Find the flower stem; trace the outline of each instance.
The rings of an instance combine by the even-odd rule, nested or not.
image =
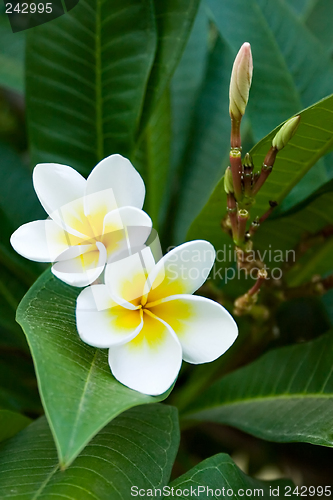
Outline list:
[[[237,217],[238,225],[237,238],[235,242],[235,243],[238,247],[242,247],[244,245],[245,241],[246,228],[247,222],[249,218],[249,213],[246,209],[242,209],[238,211]]]
[[[241,200],[243,196],[242,189],[242,184],[241,180],[243,169],[241,158],[241,145],[240,126],[241,120],[236,120],[231,114],[231,137],[230,141],[231,147],[229,156],[233,182],[234,192],[236,200]]]
[[[258,293],[263,283],[267,278],[267,271],[263,268],[258,271],[258,273],[257,280],[253,287],[246,293],[250,296],[252,296]]]
[[[252,189],[252,196],[256,195],[263,185],[267,179],[272,170],[278,151],[275,147],[271,147],[266,156],[263,163],[261,171],[259,177],[256,181]]]
[[[237,207],[235,198],[233,194],[229,193],[227,196],[227,211],[228,213],[231,226],[233,238],[234,240],[237,236],[238,227],[237,220]]]
[[[260,218],[256,218],[252,223],[249,230],[249,233],[251,237],[254,235],[259,228],[262,223],[269,217],[274,209],[278,204],[277,202],[273,201],[269,201],[270,207]]]

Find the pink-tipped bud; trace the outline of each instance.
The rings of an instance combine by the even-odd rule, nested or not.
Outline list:
[[[300,115],[298,115],[286,121],[282,127],[279,130],[275,136],[272,141],[272,146],[279,151],[285,147],[296,132],[299,125],[300,119]]]
[[[235,59],[232,70],[229,92],[230,103],[229,108],[230,116],[236,120],[240,121],[244,114],[248,100],[250,87],[251,85],[253,69],[253,62],[252,58],[251,47],[249,43],[245,42],[240,49]]]

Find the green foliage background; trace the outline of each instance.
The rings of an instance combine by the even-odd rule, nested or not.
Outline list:
[[[333,37],[332,33],[333,3],[329,0],[84,0],[62,17],[30,30],[13,34],[1,4],[0,33],[0,441],[0,498],[29,499],[43,498],[102,499],[130,498],[130,487],[159,488],[169,484],[174,487],[195,484],[249,488],[263,487],[269,499],[269,485],[284,487],[291,482],[266,483],[245,474],[237,466],[239,454],[247,458],[247,473],[263,478],[265,465],[273,466],[275,476],[287,476],[305,485],[329,485],[333,441],[332,330],[333,324],[332,290],[321,296],[310,282],[315,275],[325,278],[333,273],[332,245],[333,205]],[[31,172],[37,162],[56,162],[70,165],[86,176],[100,159],[115,152],[128,157],[144,178],[147,190],[145,205],[165,248],[194,238],[209,239],[219,250],[232,242],[219,226],[227,204],[221,179],[228,163],[230,126],[228,111],[228,86],[233,59],[244,40],[250,42],[255,66],[249,104],[242,126],[243,152],[251,151],[258,172],[275,130],[288,118],[301,111],[301,123],[297,134],[279,156],[269,179],[258,196],[251,216],[262,215],[273,198],[280,205],[255,235],[255,246],[261,251],[299,249],[300,242],[310,242],[306,252],[298,252],[295,266],[285,266],[283,289],[268,288],[262,291],[257,315],[237,318],[241,334],[233,347],[214,363],[195,367],[184,364],[173,392],[156,399],[129,390],[113,379],[103,351],[90,348],[78,340],[73,316],[78,291],[58,282],[44,266],[24,260],[9,245],[10,234],[22,223],[46,217],[32,189]],[[199,292],[220,301],[231,311],[233,300],[253,286],[249,280],[236,279],[227,284],[216,279]],[[236,265],[228,259],[219,264],[224,268]],[[16,308],[25,294],[16,316],[26,335],[15,321]],[[179,452],[179,420],[183,431]],[[268,442],[303,443],[309,444],[272,444]],[[268,307],[269,318],[261,313]],[[167,404],[156,403],[168,397]]]

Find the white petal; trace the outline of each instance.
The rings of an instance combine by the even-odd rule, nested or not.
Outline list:
[[[164,393],[174,382],[181,366],[181,360],[182,352],[180,344],[177,338],[168,326],[161,322],[144,313],[144,324],[140,333],[130,342],[123,345],[110,348],[109,353],[109,362],[111,370],[116,379],[128,387],[148,395],[158,395]]]
[[[117,254],[122,253],[122,257],[128,256],[142,248],[150,234],[152,226],[152,222],[149,216],[144,212],[134,207],[123,207],[107,214],[104,219],[103,236],[102,241],[107,250],[108,258],[108,262],[117,257]]]
[[[63,260],[65,255],[60,255],[57,262],[52,267],[53,274],[61,280],[70,285],[80,287],[86,286],[94,282],[99,277],[103,270],[106,262],[106,250],[103,244],[97,241],[96,244],[84,245],[77,247],[72,247],[64,253],[69,259]]]
[[[125,343],[133,339],[139,333],[143,326],[142,313],[138,310],[130,311],[121,307],[112,300],[105,285],[93,285],[84,289],[78,297],[76,308],[76,319],[78,332],[81,339],[86,343],[92,346],[100,348],[104,348]]]
[[[140,175],[128,160],[120,155],[116,154],[104,159],[93,169],[88,178],[86,186],[85,211],[86,214],[101,213],[105,216],[108,212],[124,206],[132,206],[142,209],[145,193],[145,189],[143,181]],[[109,196],[111,192],[114,196]]]
[[[40,262],[53,262],[57,257],[61,253],[68,249],[73,237],[69,234],[52,220],[45,220],[41,221],[35,221],[23,225],[15,231],[11,237],[11,243],[16,252],[28,259]]]
[[[214,263],[215,257],[215,252],[214,248],[209,242],[202,240],[195,240],[176,247],[164,256],[156,265],[150,274],[147,281],[147,290],[150,289],[148,301],[153,302],[161,299],[165,297],[182,293],[191,294],[195,292],[206,280]]]
[[[225,308],[216,302],[203,297],[187,295],[177,295],[179,296],[168,297],[159,304],[151,308],[151,312],[169,324],[178,337],[183,349],[183,359],[194,364],[210,362],[216,359],[224,353],[233,343],[237,337],[238,333],[238,329],[237,325],[232,317]]]
[[[84,197],[86,181],[76,170],[68,166],[53,163],[37,164],[33,172],[33,182],[36,193],[43,207],[49,215],[58,210],[65,205],[77,199]]]
[[[126,308],[134,309],[140,305],[143,294],[145,283],[148,275],[155,263],[150,249],[148,247],[130,256],[111,263],[107,264],[105,272],[105,283],[108,287],[110,294],[114,301]]]

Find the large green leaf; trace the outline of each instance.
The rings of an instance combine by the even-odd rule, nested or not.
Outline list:
[[[170,108],[170,98],[168,90],[167,90],[154,111],[146,128],[143,136],[134,155],[134,164],[144,179],[147,191],[147,195],[144,208],[149,214],[153,221],[154,227],[157,230],[162,221],[162,217],[167,200],[166,181],[170,164],[171,123]]]
[[[255,237],[255,247],[263,254],[268,248],[274,252],[268,256],[273,256],[266,264],[274,268],[274,258],[278,261],[280,254],[284,262],[288,260],[293,265],[287,276],[289,286],[297,286],[311,279],[314,274],[324,275],[333,271],[333,263],[331,257],[333,246],[332,238],[323,236],[313,243],[303,255],[298,256],[295,263],[297,243],[305,238],[311,238],[327,226],[333,224],[333,181],[331,181],[313,194],[309,199],[293,208],[282,217],[266,221],[259,229]]]
[[[332,118],[333,108],[333,95],[300,112],[301,121],[296,134],[289,143],[278,155],[272,173],[256,197],[256,202],[251,211],[251,219],[261,215],[269,208],[269,200],[274,200],[280,203],[292,188],[313,165],[323,155],[333,146],[333,122]],[[210,198],[200,214],[193,222],[187,235],[188,239],[202,238],[211,241],[217,249],[222,249],[224,245],[231,242],[222,231],[220,227],[220,223],[226,213],[226,196],[224,192],[223,179],[217,185]],[[277,129],[275,129],[250,150],[257,170],[262,163]],[[289,230],[286,238],[295,238]]]
[[[279,203],[285,198],[290,191],[318,160],[332,148],[333,144],[333,122],[332,118],[333,108],[333,95],[331,95],[297,114],[301,116],[300,124],[295,135],[285,148],[278,155],[272,173],[256,197],[256,203],[254,209],[254,216],[260,215],[268,209],[268,200],[275,200]],[[277,130],[277,128],[263,139],[250,151],[257,169],[260,167],[271,144],[271,141]]]
[[[24,499],[29,500],[43,498],[78,500],[119,500],[131,498],[131,488],[136,485],[139,489],[162,488],[168,482],[173,462],[178,448],[179,436],[177,413],[173,407],[158,405],[151,405],[128,411],[120,416],[102,430],[81,453],[69,469],[61,472],[57,459],[57,454],[46,419],[42,418],[36,421],[23,431],[0,447],[0,498]]]
[[[313,0],[286,0],[288,4],[289,4],[299,17],[301,17],[306,10],[308,6],[308,5],[313,3]]]
[[[208,51],[208,19],[205,8],[203,3],[201,3],[187,44],[180,61],[172,78],[170,86],[171,96],[172,118],[172,174],[179,165],[183,158],[191,130],[195,109],[195,105],[199,95],[205,74]]]
[[[1,157],[0,170],[0,174],[2,181],[0,184],[0,207],[6,217],[11,225],[11,229],[15,230],[18,226],[36,219],[45,218],[45,213],[33,189],[32,178],[31,173],[28,168],[17,153],[6,144],[0,142],[0,153]]]
[[[170,484],[170,488],[174,488],[174,491],[180,490],[179,494],[175,493],[177,497],[184,500],[189,497],[199,496],[203,499],[224,497],[231,496],[237,500],[241,500],[246,496],[251,496],[263,498],[267,500],[273,496],[279,498],[285,498],[285,494],[293,490],[291,482],[284,480],[266,482],[251,478],[241,471],[227,454],[218,454],[201,462],[189,471],[175,480]]]
[[[333,3],[329,0],[316,0],[314,1],[309,1],[307,7],[304,12],[301,19],[305,22],[307,26],[311,31],[323,45],[324,48],[332,55],[333,45],[332,32],[330,28],[330,24],[329,20],[332,19],[333,13]]]
[[[61,466],[68,466],[96,433],[115,417],[127,409],[137,405],[159,401],[165,398],[167,394],[159,397],[151,397],[129,389],[114,379],[109,369],[106,350],[92,348],[81,341],[77,333],[75,321],[75,304],[80,289],[68,286],[53,276],[48,269],[36,282],[21,302],[17,312],[17,318],[25,332],[34,361],[42,402],[57,446]]]
[[[292,208],[281,216],[273,217],[274,213],[258,230],[255,236],[256,243],[261,246],[269,242],[276,248],[286,249],[294,247],[300,236],[306,233],[312,234],[333,223],[333,209],[332,205],[333,189],[333,179],[312,194],[308,199]],[[289,225],[293,229],[286,234],[286,230]]]
[[[251,43],[254,61],[254,73],[248,109],[251,118],[255,139],[258,140],[285,119],[303,107],[310,106],[316,101],[333,92],[333,64],[328,54],[283,0],[270,1],[262,0],[250,0],[246,2],[242,0],[206,0],[221,34],[233,49],[235,54],[245,40]]]
[[[29,424],[31,420],[23,415],[7,410],[0,410],[0,442],[1,442],[15,435]]]
[[[86,175],[101,158],[113,153],[119,153],[129,157],[133,148],[144,99],[146,87],[156,50],[156,32],[153,0],[80,0],[77,6],[65,15],[46,24],[29,30],[27,44],[27,110],[32,159],[33,163],[49,161],[68,164]]]
[[[200,2],[200,0],[154,0],[154,4],[156,20],[157,34],[158,38],[156,55],[148,82],[147,87],[140,128],[141,133],[147,124],[158,102],[162,96],[180,59],[190,33]]]
[[[331,333],[311,342],[285,347],[271,351],[255,362],[228,375],[212,385],[188,410],[186,416],[190,418],[213,421],[233,426],[264,439],[281,442],[304,442],[333,447],[333,425],[332,421],[333,401],[333,374],[332,365],[333,337]]]
[[[4,5],[0,4],[0,86],[22,93],[24,92],[24,59],[25,37],[25,33],[21,32],[13,33],[9,21],[8,17],[5,13]]]
[[[198,103],[194,118],[194,129],[189,144],[180,193],[176,219],[176,239],[178,243],[182,241],[192,220],[200,211],[216,183],[223,173],[227,164],[228,154],[230,146],[229,140],[230,124],[227,99],[231,64],[232,66],[232,55],[228,46],[219,36],[209,57],[207,72],[203,87]]]

